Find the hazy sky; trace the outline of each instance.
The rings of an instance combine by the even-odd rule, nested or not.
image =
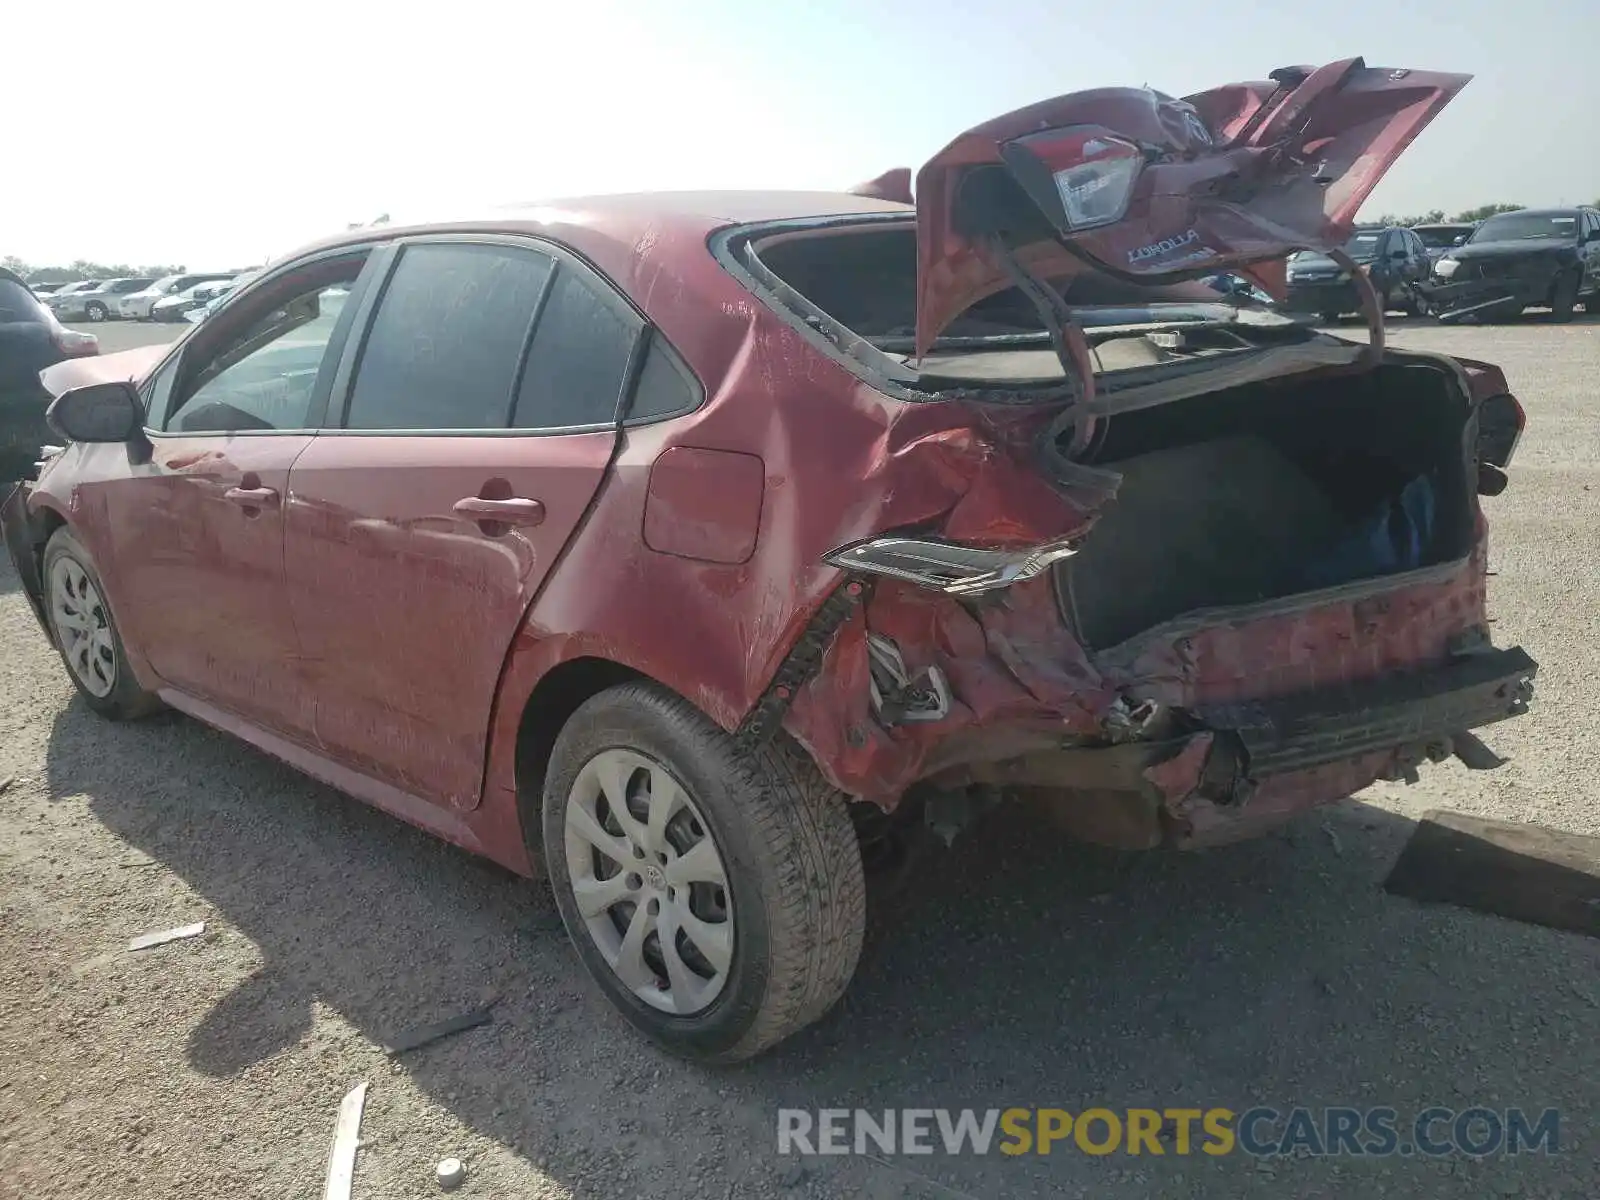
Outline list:
[[[580,4],[323,0],[14,3],[4,19],[8,113],[0,143],[0,252],[31,260],[176,261],[195,269],[253,263],[353,221],[464,202],[514,201],[591,192],[693,187],[845,187],[894,165],[916,166],[963,128],[1026,103],[1083,87],[1148,84],[1176,94],[1264,75],[1276,66],[1364,55],[1370,64],[1471,72],[1477,77],[1421,136],[1368,202],[1366,214],[1511,200],[1534,206],[1600,197],[1600,4],[1592,0],[1355,0],[1312,8],[1285,0],[1196,5],[1127,0],[1081,4],[1044,0],[813,0],[799,5],[750,0],[581,0]]]

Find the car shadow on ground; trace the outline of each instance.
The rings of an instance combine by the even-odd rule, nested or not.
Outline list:
[[[1060,1148],[1051,1158],[812,1159],[803,1175],[774,1151],[779,1107],[1172,1107],[1330,1105],[1557,1107],[1592,1117],[1600,1065],[1593,984],[1600,957],[1584,939],[1392,899],[1380,887],[1412,824],[1353,800],[1308,816],[1280,835],[1200,854],[1122,855],[1071,845],[1021,810],[999,809],[900,896],[841,1006],[820,1025],[741,1069],[701,1070],[663,1057],[637,1039],[586,984],[544,891],[315,784],[224,736],[177,716],[121,727],[98,720],[76,699],[56,716],[47,753],[47,787],[60,803],[83,803],[113,833],[172,871],[258,948],[262,963],[213,1006],[187,1036],[192,1068],[224,1079],[300,1043],[322,1004],[374,1043],[500,994],[495,1024],[409,1054],[404,1066],[428,1096],[556,1180],[582,1175],[585,1195],[636,1195],[635,1169],[654,1181],[649,1195],[743,1196],[782,1187],[825,1196],[1193,1196],[1382,1194],[1362,1180],[1384,1179],[1392,1195],[1500,1194],[1500,1186],[1536,1189],[1555,1160],[1424,1163],[1416,1160],[1283,1162],[1268,1171],[1241,1157],[1096,1158]]]

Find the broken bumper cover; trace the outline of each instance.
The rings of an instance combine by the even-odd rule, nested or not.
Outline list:
[[[6,550],[21,581],[22,587],[36,618],[47,637],[51,637],[43,602],[43,592],[26,503],[29,487],[28,483],[18,483],[10,487],[4,501],[0,503],[0,529],[3,533]]]
[[[1247,777],[1257,780],[1355,758],[1380,750],[1436,744],[1445,748],[1438,758],[1450,756],[1453,735],[1524,713],[1530,702],[1537,665],[1521,647],[1467,655],[1433,672],[1376,679],[1263,703],[1246,703],[1198,709],[1194,714],[1207,728],[1237,739]]]
[[[1035,752],[1002,761],[970,764],[956,773],[962,780],[1022,789],[1076,835],[1092,841],[1131,848],[1151,847],[1164,842],[1186,847],[1224,843],[1254,836],[1303,810],[1343,798],[1383,778],[1413,778],[1418,764],[1457,755],[1471,767],[1492,767],[1500,763],[1469,731],[1527,712],[1537,665],[1522,648],[1466,654],[1430,671],[1392,676],[1263,701],[1188,709],[1189,733],[1156,741]]]
[[[1436,278],[1426,287],[1424,293],[1438,319],[1448,321],[1503,308],[1535,306],[1545,303],[1551,282],[1547,275],[1535,277],[1505,275],[1445,283]]]

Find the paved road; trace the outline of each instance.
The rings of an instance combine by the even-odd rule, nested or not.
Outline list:
[[[0,1174],[6,1194],[70,1198],[318,1195],[338,1100],[355,1082],[370,1080],[356,1197],[431,1196],[433,1162],[455,1153],[472,1164],[466,1195],[505,1197],[1068,1197],[1151,1198],[1594,1197],[1600,1194],[1600,947],[1585,939],[1388,898],[1378,888],[1419,811],[1437,805],[1600,834],[1600,740],[1593,683],[1600,670],[1600,420],[1600,319],[1482,329],[1396,326],[1395,341],[1502,362],[1531,414],[1511,491],[1491,502],[1498,640],[1524,643],[1542,663],[1536,715],[1493,734],[1513,764],[1487,775],[1436,766],[1415,789],[1385,785],[1261,842],[1200,855],[1130,860],[1075,848],[1008,814],[971,835],[882,930],[842,1008],[819,1027],[742,1071],[703,1072],[644,1048],[585,986],[544,894],[183,719],[112,728],[85,713],[37,634],[8,569],[0,568],[0,780],[16,776],[0,810]],[[1062,1147],[1048,1158],[828,1159],[798,1175],[773,1153],[778,1106],[1110,1106],[1391,1105],[1403,1111],[1474,1104],[1563,1109],[1566,1155],[1513,1161],[1281,1161],[1264,1170],[1242,1157],[1091,1158]],[[467,1008],[495,992],[498,1022],[391,1063],[378,1047],[394,1031]],[[131,956],[121,950],[130,936],[203,918],[205,938]],[[108,347],[151,326],[98,326]]]

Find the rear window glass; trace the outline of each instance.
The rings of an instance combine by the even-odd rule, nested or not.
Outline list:
[[[344,424],[351,429],[489,429],[506,427],[518,364],[536,306],[552,264],[544,254],[511,247],[465,244],[407,246],[386,286],[360,358]]]
[[[551,295],[536,329],[519,394],[513,424],[519,428],[556,428],[613,423],[638,325],[605,300],[569,266],[560,268]]]
[[[1502,241],[1550,239],[1571,239],[1576,236],[1577,228],[1576,214],[1536,214],[1512,213],[1489,218],[1480,227],[1471,240],[1475,243]]]
[[[1358,262],[1375,257],[1380,243],[1383,237],[1383,231],[1359,231],[1346,242],[1344,249],[1347,254]]]

